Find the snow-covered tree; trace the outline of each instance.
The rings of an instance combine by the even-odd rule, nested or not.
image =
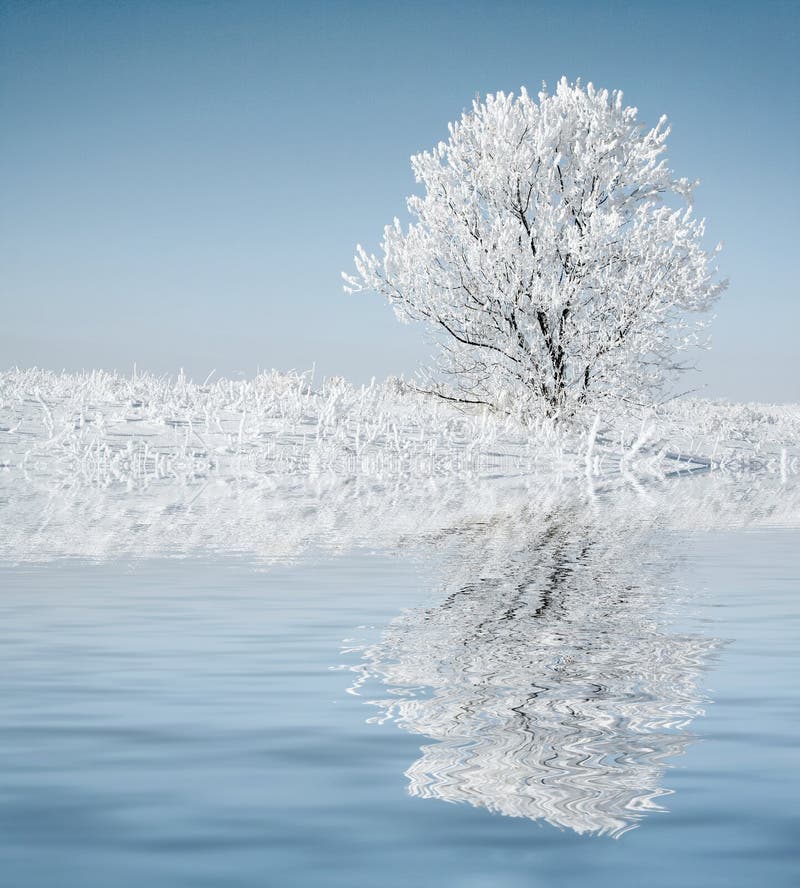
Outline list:
[[[702,321],[696,316],[710,307],[726,284],[716,281],[715,253],[704,248],[704,222],[691,215],[691,194],[696,182],[675,178],[664,157],[669,128],[664,117],[649,131],[637,120],[637,108],[623,106],[623,94],[563,80],[554,93],[539,92],[538,102],[527,93],[489,95],[449,127],[449,140],[411,158],[413,171],[425,194],[407,199],[412,222],[405,231],[398,219],[385,228],[381,259],[357,246],[356,275],[343,274],[348,292],[371,290],[387,296],[401,320],[428,321],[442,354],[440,367],[428,377],[428,388],[445,398],[483,404],[521,416],[564,417],[626,401],[646,404],[674,371],[684,369],[676,354],[697,343]]]

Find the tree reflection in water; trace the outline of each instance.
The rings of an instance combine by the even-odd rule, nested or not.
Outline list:
[[[388,696],[373,701],[381,710],[375,721],[393,720],[408,731],[431,738],[407,772],[411,795],[482,806],[507,815],[539,819],[580,832],[619,834],[633,827],[646,812],[662,809],[657,799],[670,791],[661,786],[667,761],[683,752],[692,739],[686,729],[707,703],[697,681],[717,643],[714,639],[668,631],[669,614],[680,596],[670,585],[671,558],[664,550],[668,541],[624,514],[609,522],[608,507],[599,512],[579,500],[544,515],[525,511],[513,519],[474,526],[450,542],[445,568],[444,596],[438,605],[406,612],[393,622],[379,643],[364,650],[355,691],[376,680],[389,688]]]
[[[141,489],[77,483],[65,488],[45,473],[29,476],[17,469],[0,474],[0,498],[5,520],[0,542],[0,561],[19,563],[78,557],[96,560],[238,553],[262,565],[322,557],[365,547],[405,556],[420,549],[442,563],[445,577],[439,605],[401,613],[378,643],[361,651],[354,691],[379,696],[377,721],[392,719],[408,731],[431,738],[407,772],[412,795],[471,803],[509,815],[539,819],[577,831],[619,835],[661,804],[665,767],[692,742],[687,730],[707,702],[699,680],[717,641],[672,631],[670,621],[684,612],[687,596],[676,587],[674,546],[691,533],[717,528],[779,525],[800,527],[800,485],[784,476],[751,474],[736,478],[717,472],[686,478],[637,480],[623,472],[611,478],[497,477],[387,478],[243,476],[159,481]]]

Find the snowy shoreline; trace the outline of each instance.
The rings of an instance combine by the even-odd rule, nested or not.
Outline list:
[[[100,371],[69,374],[34,369],[0,372],[0,469],[29,478],[46,476],[56,484],[124,485],[135,488],[160,479],[200,480],[213,477],[281,476],[448,477],[484,477],[526,475],[605,478],[628,474],[657,478],[683,472],[770,473],[784,478],[800,473],[800,405],[733,404],[707,400],[674,400],[653,410],[632,410],[608,423],[600,415],[588,426],[556,429],[548,422],[525,428],[512,418],[477,409],[467,410],[419,393],[397,379],[358,387],[338,378],[324,380],[315,387],[312,373],[270,371],[248,380],[221,379],[205,383],[138,372],[130,376]]]

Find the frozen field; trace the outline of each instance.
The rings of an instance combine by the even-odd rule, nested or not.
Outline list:
[[[548,422],[524,429],[511,418],[457,409],[451,404],[419,394],[400,381],[356,387],[338,379],[315,382],[312,374],[265,373],[251,380],[220,380],[201,384],[138,373],[129,377],[101,372],[62,375],[36,370],[0,372],[0,466],[30,476],[43,473],[49,482],[133,486],[164,478],[192,481],[210,477],[337,475],[386,479],[523,474],[612,476],[620,473],[651,477],[712,467],[730,472],[755,471],[785,475],[800,472],[800,406],[734,405],[698,400],[674,400],[655,410],[633,410],[613,418],[594,416],[585,426],[557,433]]]

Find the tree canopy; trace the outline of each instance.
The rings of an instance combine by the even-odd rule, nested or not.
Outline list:
[[[397,218],[385,228],[380,258],[357,246],[354,275],[344,275],[347,291],[373,290],[388,298],[401,321],[425,321],[437,340],[441,360],[428,379],[429,391],[462,402],[486,404],[524,418],[534,416],[569,417],[584,410],[652,399],[670,374],[684,369],[678,354],[699,341],[703,313],[710,308],[726,283],[716,281],[715,250],[703,247],[705,221],[694,218],[690,199],[696,183],[673,175],[664,156],[669,129],[665,116],[650,130],[639,122],[636,108],[623,106],[623,94],[561,80],[554,93],[490,94],[449,127],[449,139],[411,158],[414,175],[425,191],[406,200],[411,222],[405,229]]]

